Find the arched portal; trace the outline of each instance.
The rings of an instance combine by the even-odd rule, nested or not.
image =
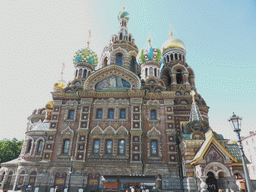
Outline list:
[[[55,175],[54,187],[55,186],[60,186],[58,187],[62,190],[64,190],[64,189],[66,185],[66,180],[67,174],[65,172],[61,173],[57,172]]]
[[[208,186],[208,191],[211,192],[217,192],[218,190],[217,185],[217,181],[213,173],[212,172],[208,172],[207,175],[208,178],[206,179],[206,183]]]

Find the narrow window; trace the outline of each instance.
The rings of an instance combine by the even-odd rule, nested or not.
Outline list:
[[[129,41],[131,41],[131,36],[129,36]]]
[[[32,144],[32,140],[29,140],[28,143],[26,152],[29,153],[31,149]]]
[[[82,75],[82,69],[79,69],[79,77],[83,76]]]
[[[96,118],[99,119],[103,118],[102,117],[102,109],[98,109],[97,112]]]
[[[114,119],[114,109],[109,109],[108,114],[108,118],[110,119]]]
[[[68,115],[68,119],[74,119],[74,110],[70,110]]]
[[[75,77],[77,77],[78,71],[79,70],[76,70]]]
[[[37,153],[41,153],[43,144],[43,141],[41,139],[38,144]]]
[[[130,70],[134,72],[134,59],[132,58],[130,62]]]
[[[176,52],[175,55],[175,60],[178,60],[178,56]]]
[[[87,71],[88,70],[84,69],[83,78],[87,77],[86,76]]]
[[[145,75],[147,78],[148,74],[148,68],[146,68]]]
[[[125,145],[125,141],[122,139],[123,140],[119,140],[119,144],[118,153],[120,154],[124,154]]]
[[[94,154],[98,154],[99,152],[99,148],[100,144],[99,140],[94,140],[93,152]]]
[[[184,54],[183,57],[183,62],[185,59],[184,58]]]
[[[122,33],[120,33],[120,37],[119,40],[122,40]]]
[[[156,78],[157,74],[157,69],[155,67],[154,71],[154,75]]]
[[[156,110],[151,110],[151,119],[154,120],[156,119]]]
[[[64,140],[63,150],[63,154],[68,154],[70,142],[67,138],[66,140]]]
[[[151,141],[151,155],[155,155],[156,157],[157,153],[157,141]]]
[[[179,70],[177,70],[176,74],[176,78],[177,84],[182,84],[182,72],[179,68]]]
[[[171,60],[173,60],[173,54],[171,54]]]
[[[118,55],[117,57],[116,55],[116,64],[120,66],[122,66],[122,55]]]
[[[167,55],[167,62],[169,62],[169,55]]]
[[[125,119],[126,114],[126,110],[125,109],[121,109],[120,112],[120,119]]]
[[[181,60],[181,54],[179,54],[179,60]]]
[[[149,75],[152,76],[153,76],[153,68],[151,66],[149,70]]]
[[[112,140],[107,140],[106,143],[106,154],[112,154]]]

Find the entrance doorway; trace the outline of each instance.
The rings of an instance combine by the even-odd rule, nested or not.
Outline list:
[[[206,183],[208,186],[208,191],[211,192],[217,192],[218,190],[217,181],[213,173],[212,172],[208,172],[207,174],[208,178],[206,179]]]

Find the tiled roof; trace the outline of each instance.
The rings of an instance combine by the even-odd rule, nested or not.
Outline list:
[[[239,146],[236,144],[227,144],[227,148],[226,148],[229,153],[235,158],[236,158],[238,162],[236,163],[242,163],[240,151]],[[245,157],[246,159],[245,158],[246,163],[250,163],[248,159]]]

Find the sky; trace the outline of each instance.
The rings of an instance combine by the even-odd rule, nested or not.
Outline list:
[[[24,139],[28,117],[34,109],[43,108],[48,101],[52,100],[51,95],[54,83],[61,79],[62,63],[65,63],[63,78],[67,82],[74,78],[74,66],[72,60],[77,50],[87,47],[88,31],[91,30],[90,48],[100,57],[104,46],[108,44],[112,34],[117,33],[119,26],[117,16],[125,3],[126,10],[130,15],[128,29],[135,39],[136,44],[140,50],[147,46],[148,30],[151,34],[151,43],[153,47],[161,48],[162,44],[169,38],[169,22],[171,22],[175,38],[179,38],[185,43],[187,55],[186,60],[195,72],[195,79],[197,91],[204,99],[209,107],[209,122],[212,129],[218,133],[223,134],[225,138],[236,139],[235,135],[227,120],[231,117],[233,112],[243,118],[241,135],[247,136],[250,131],[256,131],[256,79],[255,75],[256,47],[256,1],[250,0],[237,1],[229,0],[200,1],[174,0],[125,0],[102,0],[98,1],[92,0],[77,0],[73,1],[67,0],[0,0],[0,60],[1,64],[0,77],[1,81],[0,118],[0,139],[15,137],[20,140]]]

